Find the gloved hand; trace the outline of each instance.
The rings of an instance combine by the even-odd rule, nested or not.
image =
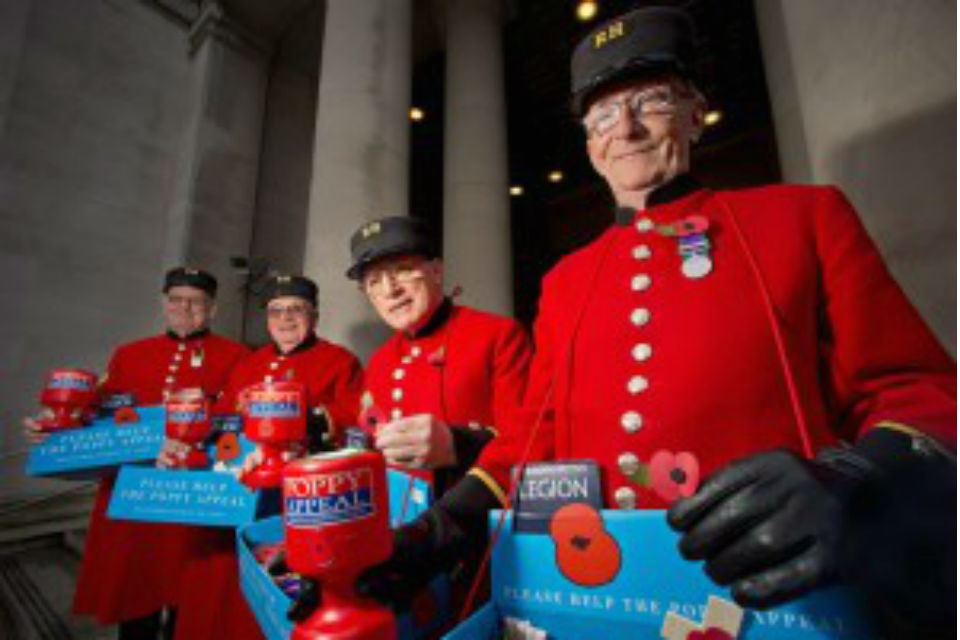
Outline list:
[[[499,507],[500,503],[483,482],[471,475],[467,475],[430,508],[410,523],[395,530],[393,554],[385,563],[369,568],[358,577],[356,588],[361,595],[374,598],[401,610],[406,609],[419,591],[441,573],[448,572],[463,558],[477,557],[485,547],[487,538],[487,514],[490,509]]]
[[[760,608],[775,606],[857,571],[849,562],[851,545],[864,542],[850,537],[863,497],[895,476],[900,483],[910,483],[910,470],[918,466],[928,469],[930,452],[914,446],[912,437],[883,428],[873,430],[853,447],[825,450],[812,462],[785,451],[767,452],[735,463],[711,476],[692,497],[677,502],[668,513],[668,523],[683,534],[678,547],[686,559],[706,559],[706,573],[720,585],[732,585],[732,596],[742,605]],[[882,557],[872,561],[887,562]]]
[[[300,591],[296,597],[289,606],[286,615],[289,620],[295,622],[301,622],[307,619],[321,604],[321,586],[317,581],[309,578],[300,578]]]
[[[834,578],[838,568],[843,506],[839,497],[830,490],[826,469],[786,451],[773,451],[733,463],[707,479],[693,496],[675,503],[668,513],[668,524],[684,534],[679,543],[681,554],[689,560],[706,560],[705,571],[713,581],[721,585],[732,585],[733,598],[742,605],[765,608],[786,601]]]

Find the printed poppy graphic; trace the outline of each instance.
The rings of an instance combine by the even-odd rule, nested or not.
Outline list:
[[[649,480],[652,488],[659,496],[669,503],[673,503],[681,497],[689,497],[695,492],[699,484],[700,477],[698,460],[694,455],[688,452],[673,453],[665,450],[659,450],[652,457],[649,464]]]
[[[241,449],[237,433],[224,433],[217,439],[216,452],[216,460],[221,461],[228,461],[236,459],[241,455]]]
[[[621,565],[621,552],[615,539],[605,530],[602,518],[598,511],[589,505],[582,503],[574,503],[563,506],[554,513],[550,523],[550,534],[555,544],[555,562],[562,575],[575,584],[591,587],[599,586],[611,582],[619,572]]]
[[[140,418],[136,410],[131,407],[120,407],[114,412],[113,419],[115,424],[126,424],[139,423]]]

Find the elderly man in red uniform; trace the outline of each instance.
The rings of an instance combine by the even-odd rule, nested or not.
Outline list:
[[[496,428],[522,401],[531,351],[527,333],[517,321],[453,303],[444,293],[443,265],[426,224],[416,218],[395,216],[369,222],[355,232],[350,243],[352,262],[346,277],[356,280],[383,321],[396,333],[372,355],[366,371],[360,425],[373,435],[373,445],[383,452],[388,463],[418,473],[426,471],[433,480],[434,490],[440,495],[473,465],[482,448],[496,436]],[[290,617],[299,619],[317,604],[316,584],[308,583]],[[458,572],[454,586],[464,593],[472,570]],[[417,592],[394,584],[393,593],[405,603]],[[475,567],[477,559],[459,554],[464,567]]]
[[[236,413],[239,394],[246,388],[257,383],[287,380],[303,383],[307,390],[309,449],[315,451],[338,442],[344,428],[355,423],[363,384],[363,370],[357,358],[345,348],[317,337],[315,330],[318,315],[316,285],[306,277],[282,275],[271,279],[265,292],[267,325],[272,342],[242,360],[234,369],[213,413],[222,415]],[[240,591],[233,530],[211,530],[194,549],[182,587],[176,637],[185,640],[228,638],[241,639],[262,637],[259,628]]]
[[[102,624],[119,624],[120,639],[156,638],[161,629],[168,634],[172,632],[173,607],[178,600],[182,569],[195,528],[176,525],[151,524],[111,520],[106,515],[114,478],[108,477],[101,481],[92,513],[74,603],[74,612],[95,616]],[[181,267],[168,271],[164,280],[162,306],[166,329],[165,333],[120,346],[112,356],[100,389],[102,397],[130,394],[135,405],[158,405],[171,393],[182,388],[201,388],[209,397],[215,397],[225,385],[232,367],[248,352],[243,345],[210,333],[209,324],[215,314],[216,278],[203,270]],[[32,432],[37,425],[28,419],[27,428]]]
[[[419,520],[400,533],[392,568],[401,572],[455,554],[456,546],[484,529],[486,508],[505,504],[512,464],[539,459],[593,458],[602,470],[607,506],[623,509],[671,508],[667,519],[682,535],[679,549],[687,558],[704,560],[707,573],[745,605],[766,607],[791,599],[844,574],[903,616],[901,622],[927,608],[926,623],[937,625],[935,603],[955,595],[955,574],[905,544],[875,544],[878,538],[903,541],[915,532],[955,547],[956,367],[892,279],[849,202],[833,187],[777,186],[726,192],[703,189],[689,175],[690,147],[702,131],[706,103],[693,82],[693,35],[688,16],[676,8],[637,9],[596,29],[576,49],[572,58],[573,110],[584,125],[588,157],[617,200],[616,224],[591,244],[561,261],[545,278],[534,334],[536,351],[524,407],[505,434],[488,445],[475,468]],[[890,505],[929,501],[939,484],[948,493],[947,503],[923,513],[946,527],[904,529]],[[658,485],[645,483],[653,466],[665,470]],[[913,486],[918,493],[904,497],[900,488]],[[931,570],[915,574],[912,560]]]
[[[343,428],[355,423],[363,381],[363,369],[356,357],[345,348],[318,337],[315,330],[318,316],[316,283],[303,276],[280,275],[271,280],[265,293],[267,324],[272,343],[261,348],[240,363],[233,372],[226,388],[216,407],[219,413],[236,413],[238,394],[245,388],[256,383],[287,380],[300,382],[307,386],[307,404],[313,411],[313,425],[327,431],[321,435],[315,428],[312,438],[336,442],[341,437]]]
[[[364,224],[351,238],[352,265],[346,274],[357,281],[380,317],[395,333],[371,358],[365,375],[364,415],[380,417],[375,443],[391,464],[433,471],[439,493],[470,468],[483,447],[495,435],[495,428],[522,399],[531,351],[525,330],[517,321],[456,304],[444,295],[443,266],[424,222],[411,217],[390,217]]]

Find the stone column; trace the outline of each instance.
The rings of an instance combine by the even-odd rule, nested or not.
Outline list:
[[[445,111],[444,189],[444,255],[447,286],[462,285],[464,302],[494,312],[512,315],[513,305],[512,258],[506,136],[507,132],[501,29],[502,0],[450,0],[447,4],[447,54]]]
[[[893,0],[846,0],[840,4],[829,0],[755,0],[758,26],[782,166],[785,181],[839,185],[853,202],[897,278],[946,346],[956,353],[956,39],[956,2],[904,3]]]
[[[218,2],[207,2],[191,28],[189,38],[192,67],[191,85],[183,94],[190,103],[190,115],[177,166],[177,173],[169,207],[164,256],[166,266],[188,263],[214,272],[220,282],[216,327],[227,335],[240,336],[246,294],[241,290],[242,280],[230,267],[229,257],[249,254],[256,199],[256,191],[266,90],[268,82],[268,48],[256,37],[231,20]]]
[[[349,265],[349,237],[363,222],[389,215],[406,215],[408,206],[409,110],[411,75],[411,0],[328,0],[319,84],[304,268],[304,273],[317,281],[320,291],[320,333],[348,347],[363,359],[382,341],[386,333],[365,298],[344,275]]]

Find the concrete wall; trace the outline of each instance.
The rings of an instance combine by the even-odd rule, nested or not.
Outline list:
[[[0,210],[0,336],[0,449],[5,453],[21,448],[19,418],[36,406],[35,399],[48,368],[69,364],[102,370],[113,345],[160,329],[159,300],[165,218],[177,151],[186,118],[184,93],[190,75],[185,28],[140,2],[52,0],[5,0],[0,11]],[[17,488],[22,459],[3,455],[1,494]]]
[[[950,0],[907,2],[900,0],[755,0],[758,21],[785,182],[837,183],[851,198],[899,281],[946,346],[956,354],[956,77],[956,3]]]

